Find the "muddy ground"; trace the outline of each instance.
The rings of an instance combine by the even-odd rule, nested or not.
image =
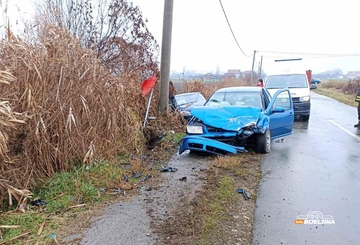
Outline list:
[[[184,153],[181,155],[175,154],[166,165],[158,167],[159,176],[155,176],[142,183],[138,184],[136,189],[129,191],[125,196],[121,195],[97,207],[64,216],[58,234],[61,244],[161,244],[252,244],[253,221],[258,184],[261,177],[260,163],[261,155],[250,153],[243,153],[236,156],[222,157],[206,156],[189,153]],[[174,172],[160,172],[161,168],[170,166],[178,170]],[[249,197],[247,201],[242,194],[237,193],[237,188],[245,189]],[[231,185],[227,186],[227,190],[221,189],[223,180],[230,180]]]

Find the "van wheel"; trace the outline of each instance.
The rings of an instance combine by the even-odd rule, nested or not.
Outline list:
[[[270,135],[270,130],[268,129],[263,133],[265,134],[258,134],[256,138],[255,147],[255,151],[258,153],[263,153],[263,154],[271,152],[270,151],[270,146],[271,142]]]
[[[310,115],[303,115],[305,116],[301,116],[301,120],[305,122],[309,121]]]

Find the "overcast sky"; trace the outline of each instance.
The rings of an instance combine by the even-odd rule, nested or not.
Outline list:
[[[343,54],[354,53],[360,53],[360,35],[357,30],[359,11],[357,0],[335,0],[329,1],[311,0],[254,0],[250,1],[232,0],[221,0],[231,26],[237,40],[243,50],[247,55],[251,55],[254,50],[305,53]],[[251,69],[252,59],[244,56],[239,49],[232,35],[220,4],[219,0],[174,0],[171,66],[173,70],[182,70],[184,66],[188,69],[194,69],[204,71],[216,71],[218,64],[222,70],[233,69]],[[342,58],[310,58],[306,55],[287,55],[292,58],[303,58],[303,65],[315,72],[342,67],[344,71],[360,69],[360,57]],[[138,5],[149,21],[148,26],[161,45],[164,0],[133,0],[134,4]],[[260,52],[256,56],[256,69],[261,56],[263,55],[263,67],[267,72],[273,68],[275,56],[283,57],[285,55]]]
[[[360,36],[357,29],[359,10],[356,0],[335,0],[329,1],[311,0],[254,0],[250,1],[232,0],[222,0],[223,6],[237,41],[246,55],[250,55],[257,49],[255,68],[256,70],[262,55],[263,57],[263,67],[266,72],[270,72],[274,67],[274,59],[283,57],[296,58],[303,58],[302,64],[308,69],[312,69],[315,73],[340,67],[345,73],[349,70],[360,70],[360,56],[341,58],[320,58],[316,55],[295,54],[287,55],[276,53],[262,52],[264,51],[324,54],[360,54]],[[251,70],[252,58],[244,56],[238,47],[233,37],[220,4],[219,0],[174,0],[172,39],[171,70],[196,70],[202,72],[216,72],[218,65],[223,72],[232,69]],[[148,19],[148,27],[161,46],[164,0],[130,0],[140,7],[144,17]],[[30,0],[10,0],[8,13],[15,17],[17,12],[24,16],[32,14]],[[16,8],[15,3],[19,6],[20,11]],[[4,17],[0,18],[0,25]],[[12,16],[12,22],[16,18]]]

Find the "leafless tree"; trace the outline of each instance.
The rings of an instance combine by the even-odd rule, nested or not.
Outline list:
[[[145,77],[158,74],[158,64],[157,60],[159,52],[159,47],[155,39],[146,26],[147,20],[144,20],[141,12],[138,6],[134,6],[133,3],[125,0],[46,0],[45,4],[38,7],[39,14],[49,16],[50,22],[55,25],[67,29],[74,35],[80,39],[83,46],[92,49],[108,68],[115,74],[120,74],[124,72],[131,73],[135,73]]]

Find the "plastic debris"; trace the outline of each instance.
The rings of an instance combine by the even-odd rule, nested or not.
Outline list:
[[[75,202],[75,197],[74,196],[70,196],[70,200],[71,202]]]
[[[99,188],[100,193],[101,192],[105,192],[105,188]]]
[[[41,200],[41,199],[37,199],[32,201],[31,202],[30,204],[34,206],[44,206],[48,204],[47,202]]]
[[[133,172],[132,178],[135,179],[140,178],[141,177],[141,173],[137,172]]]
[[[144,178],[140,180],[140,182],[144,182],[153,176],[151,174],[147,174]]]
[[[125,173],[123,174],[125,182],[128,182],[129,180],[129,179]]]
[[[111,194],[121,194],[125,196],[126,195],[125,191],[117,188],[111,190],[114,192]]]
[[[144,155],[142,156],[131,155],[132,158],[134,159],[138,158],[141,159],[145,159],[148,157]]]
[[[238,189],[237,192],[241,194],[243,194],[243,195],[245,199],[246,200],[250,199],[249,198],[245,190],[241,189]]]
[[[174,172],[178,171],[178,169],[173,167],[166,167],[168,168],[163,168],[159,171],[164,172]]]
[[[187,181],[187,177],[185,176],[183,177],[182,177],[178,180],[183,181],[187,182],[185,181]]]
[[[59,245],[59,243],[56,237],[56,234],[53,233],[49,235],[50,240],[51,239],[55,239],[54,240],[57,245]]]

